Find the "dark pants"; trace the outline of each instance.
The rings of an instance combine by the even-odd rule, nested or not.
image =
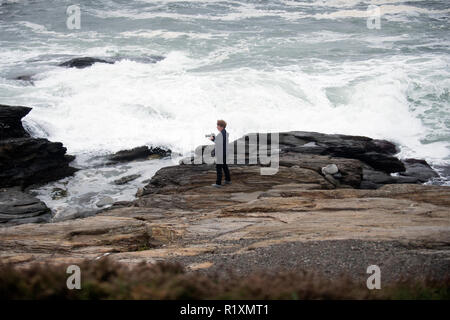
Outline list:
[[[217,185],[221,185],[222,177],[222,168],[225,174],[225,181],[231,181],[229,169],[227,164],[216,164],[217,179],[216,182]]]

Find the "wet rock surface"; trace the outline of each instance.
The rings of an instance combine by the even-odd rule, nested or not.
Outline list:
[[[136,57],[124,56],[120,56],[112,57],[104,59],[103,58],[87,57],[77,57],[63,62],[59,64],[59,66],[71,68],[76,68],[81,69],[89,67],[96,63],[112,64],[118,61],[125,59],[136,61],[144,63],[156,63],[163,60],[165,57],[157,55],[150,55],[148,56],[140,56]]]
[[[405,164],[406,171],[400,173],[401,176],[410,177],[416,178],[418,182],[426,182],[433,178],[440,177],[429,165],[425,160],[417,159],[406,159],[401,161]]]
[[[78,170],[68,165],[75,157],[66,154],[66,149],[60,142],[52,142],[46,139],[30,137],[22,125],[21,119],[30,112],[31,108],[19,106],[0,105],[0,188],[3,188],[2,195],[3,199],[0,203],[1,222],[11,224],[49,221],[51,215],[49,210],[42,202],[25,192],[20,190],[34,184],[41,184],[71,175]],[[15,200],[11,203],[6,200],[9,195]],[[21,205],[22,202],[30,202],[26,205]],[[20,187],[11,189],[11,187]]]
[[[27,115],[32,109],[28,107],[4,105],[0,104],[0,140],[14,138],[29,137],[29,134],[25,130],[22,125],[21,119]]]
[[[171,155],[171,150],[160,147],[154,147],[142,146],[138,147],[128,150],[122,150],[115,153],[107,157],[110,163],[123,162],[138,160],[147,159],[157,159],[167,157]]]
[[[91,66],[96,63],[104,63],[111,64],[114,62],[106,60],[97,58],[87,57],[80,57],[78,58],[74,58],[59,64],[59,66],[71,68],[75,67],[76,68],[80,68],[78,69],[85,68]]]
[[[114,184],[118,185],[122,185],[134,180],[140,177],[142,175],[138,174],[133,174],[135,175],[131,175],[125,176],[119,179],[115,180],[114,179]]]
[[[17,186],[16,188],[4,188],[0,189],[0,225],[13,225],[25,223],[31,223],[48,222],[51,218],[51,212],[43,202],[31,195],[21,191]]]
[[[0,187],[8,187],[17,186],[26,187],[32,184],[44,183],[62,178],[73,174],[77,170],[68,164],[75,158],[66,154],[66,149],[60,142],[52,142],[46,139],[31,137],[22,126],[21,119],[31,111],[31,108],[0,105],[0,129],[2,134],[0,140]]]

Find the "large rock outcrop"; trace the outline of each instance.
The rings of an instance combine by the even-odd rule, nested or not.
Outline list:
[[[46,139],[31,137],[22,126],[21,119],[31,111],[31,108],[19,106],[10,106],[0,105],[0,126],[2,129],[0,139],[0,187],[7,187],[18,186],[25,187],[33,184],[44,183],[62,178],[73,174],[77,170],[68,164],[75,158],[66,154],[66,149],[60,142],[52,142]]]
[[[412,159],[400,160],[394,155],[399,152],[395,145],[389,141],[373,139],[368,137],[333,134],[326,134],[314,132],[293,131],[278,133],[279,140],[277,146],[279,163],[280,167],[289,167],[298,166],[302,168],[313,170],[322,175],[335,186],[369,189],[376,189],[386,184],[401,183],[422,183],[439,176],[424,160]],[[236,166],[243,166],[236,163],[250,164],[250,157],[255,158],[259,164],[261,157],[258,146],[261,138],[268,142],[268,151],[266,155],[270,156],[271,144],[271,135],[266,133],[263,139],[260,133],[252,133],[244,136],[232,142],[234,153],[229,162]],[[330,175],[323,174],[322,167],[335,164],[338,168],[338,174]],[[196,151],[196,157],[206,153],[206,146],[200,146]],[[182,163],[196,163],[193,156],[189,159],[184,159]]]
[[[52,142],[46,139],[31,137],[22,126],[21,119],[31,111],[29,107],[0,105],[0,189],[0,223],[13,224],[35,222],[45,222],[49,220],[51,215],[50,211],[44,204],[34,197],[20,190],[17,186],[22,189],[33,184],[40,184],[59,179],[71,175],[77,170],[68,164],[75,158],[66,154],[66,150],[60,142]]]

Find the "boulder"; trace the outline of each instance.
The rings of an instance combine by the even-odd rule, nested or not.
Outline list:
[[[426,182],[433,178],[440,177],[429,165],[425,160],[415,159],[406,159],[402,160],[405,166],[406,170],[400,173],[401,176],[408,177],[412,177],[416,178],[420,182]]]
[[[336,164],[330,164],[322,168],[322,173],[324,174],[328,174],[332,175],[337,174],[339,170]]]

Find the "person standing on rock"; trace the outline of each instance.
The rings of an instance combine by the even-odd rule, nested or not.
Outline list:
[[[215,143],[215,150],[216,170],[217,176],[216,183],[211,185],[217,188],[221,187],[222,177],[222,169],[225,175],[225,184],[231,184],[231,179],[229,170],[226,159],[227,157],[227,153],[228,139],[229,135],[225,129],[227,124],[224,120],[217,120],[217,129],[220,133],[216,136],[211,136],[209,139]]]

